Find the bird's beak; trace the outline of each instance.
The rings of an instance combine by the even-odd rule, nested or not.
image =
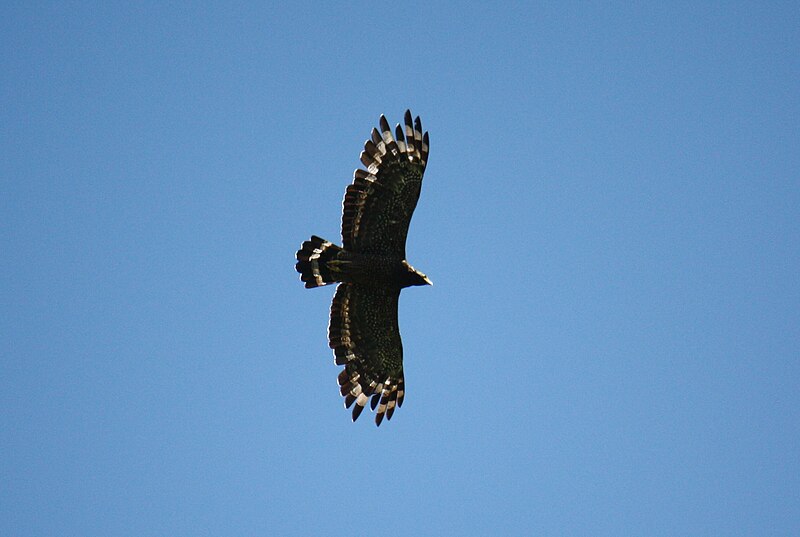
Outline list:
[[[426,283],[427,284],[432,286],[433,284],[433,282],[426,276],[423,277],[423,278]]]

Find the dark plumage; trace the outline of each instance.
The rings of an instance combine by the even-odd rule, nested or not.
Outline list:
[[[360,158],[366,169],[356,169],[352,184],[347,187],[343,203],[342,232],[342,248],[315,235],[305,242],[297,253],[296,268],[307,288],[339,282],[332,304],[328,337],[335,356],[335,363],[345,367],[337,379],[347,408],[353,407],[352,416],[355,422],[371,397],[370,406],[376,413],[376,425],[391,418],[396,407],[402,406],[404,395],[403,351],[398,324],[398,301],[401,289],[409,286],[431,284],[430,280],[406,262],[405,245],[409,224],[419,196],[429,148],[427,132],[423,134],[419,116],[413,122],[410,111],[406,111],[404,128],[397,124],[393,135],[384,115],[379,120],[380,130],[373,129]]]

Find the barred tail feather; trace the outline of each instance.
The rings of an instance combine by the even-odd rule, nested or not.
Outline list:
[[[316,236],[312,236],[310,240],[304,242],[301,248],[296,255],[297,260],[296,269],[301,275],[300,279],[305,282],[305,288],[311,288],[326,285],[338,281],[326,263],[335,258],[342,249],[330,242]]]

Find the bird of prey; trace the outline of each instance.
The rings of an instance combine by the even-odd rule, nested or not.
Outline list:
[[[432,284],[429,278],[406,261],[405,244],[410,221],[418,200],[429,151],[428,132],[423,133],[420,118],[412,119],[411,111],[406,110],[403,126],[397,125],[393,133],[384,115],[379,118],[380,130],[374,128],[360,156],[365,169],[355,169],[353,183],[347,187],[343,202],[342,247],[316,236],[304,242],[296,255],[296,268],[307,289],[339,282],[331,307],[328,338],[335,357],[335,364],[345,366],[337,378],[346,408],[353,406],[352,419],[357,420],[369,400],[372,411],[376,409],[375,423],[379,426],[384,418],[390,420],[396,407],[401,406],[405,395],[402,345],[398,323],[398,301],[401,290],[406,287]]]

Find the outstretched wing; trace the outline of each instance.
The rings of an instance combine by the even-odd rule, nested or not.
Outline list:
[[[349,251],[405,258],[405,245],[409,224],[420,194],[422,180],[427,160],[429,148],[428,133],[423,133],[419,116],[412,122],[411,112],[407,110],[405,114],[405,130],[398,124],[393,135],[386,118],[382,115],[379,120],[381,131],[374,129],[361,154],[361,161],[367,169],[357,169],[354,173],[354,182],[347,187],[343,203],[342,235],[344,248]]]
[[[401,406],[404,398],[404,381],[402,359],[402,345],[398,324],[398,307],[399,289],[361,286],[356,284],[340,283],[332,303],[329,330],[329,344],[334,351],[336,364],[346,366],[338,378],[341,393],[345,398],[346,408],[354,405],[352,413],[353,421],[360,415],[371,396],[371,409],[377,409],[375,422],[379,426],[384,417],[390,420],[396,407]]]

